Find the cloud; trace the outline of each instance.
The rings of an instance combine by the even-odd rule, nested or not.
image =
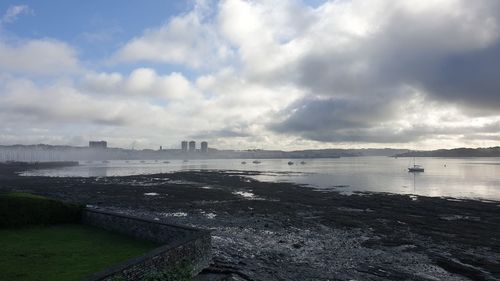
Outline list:
[[[473,111],[481,110],[485,113],[498,114],[500,105],[500,81],[496,78],[500,72],[500,41],[491,46],[480,50],[471,51],[463,54],[450,56],[442,61],[432,72],[429,72],[429,77],[424,81],[423,85],[437,99],[445,101],[453,101],[461,104],[466,108],[471,106]]]
[[[142,35],[131,40],[118,50],[113,56],[112,61],[117,62],[142,62],[146,61],[178,64],[194,68],[206,67],[228,59],[231,55],[231,50],[222,42],[217,33],[217,31],[211,20],[208,9],[205,5],[197,4],[193,10],[187,14],[173,17],[165,24],[159,27],[146,30]]]
[[[286,120],[270,125],[271,129],[278,132],[290,134],[298,134],[307,139],[325,142],[401,142],[410,141],[411,136],[400,133],[398,126],[384,126],[382,123],[396,117],[390,101],[382,100],[369,100],[318,98],[311,98],[307,97],[296,102],[283,112],[290,114],[284,119]]]
[[[439,73],[443,64],[451,57],[466,55],[471,52],[479,52],[498,41],[497,18],[497,1],[426,1],[422,3],[415,1],[398,2],[381,0],[369,1],[329,1],[312,12],[304,10],[310,18],[307,31],[284,43],[280,43],[276,38],[267,48],[254,55],[250,51],[246,52],[249,61],[260,61],[263,54],[283,53],[288,55],[278,60],[269,72],[264,73],[267,81],[286,76],[299,86],[305,87],[315,94],[334,96],[368,95],[372,92],[407,85],[415,86],[428,83]],[[283,28],[279,25],[272,28],[279,29]],[[244,44],[241,49],[245,51]]]
[[[442,141],[446,139],[453,143],[460,139],[470,139],[467,135],[485,136],[491,134],[495,135],[500,133],[500,116],[492,117],[471,117],[466,115],[456,106],[430,100],[425,94],[413,89],[404,89],[406,94],[404,99],[396,100],[375,99],[367,100],[329,98],[306,98],[296,102],[278,114],[277,121],[270,125],[270,130],[287,135],[298,135],[302,138],[321,142],[338,143],[368,143],[375,144],[379,143],[390,144],[420,143]]]
[[[0,94],[1,123],[28,129],[22,133],[25,137],[56,135],[56,139],[82,139],[96,131],[110,140],[125,146],[134,140],[143,145],[177,144],[178,140],[191,137],[204,138],[222,148],[296,148],[353,145],[405,146],[409,144],[425,147],[492,144],[500,134],[500,107],[498,74],[500,70],[500,1],[435,0],[427,1],[357,0],[325,1],[313,7],[307,5],[306,1],[252,1],[232,0],[216,2],[196,1],[191,11],[169,18],[163,25],[146,29],[140,36],[132,38],[113,53],[104,71],[88,61],[79,62],[75,50],[66,43],[51,39],[26,40],[18,43],[0,41],[0,78],[5,86]],[[0,133],[6,139],[14,139],[12,131],[3,128]],[[27,79],[25,74],[53,76]],[[98,35],[87,39],[105,40],[109,37]],[[73,76],[64,75],[73,70]]]
[[[11,23],[15,22],[19,16],[19,15],[24,14],[32,14],[33,10],[26,5],[12,5],[14,6],[10,6],[2,17],[0,21],[0,24]]]
[[[4,90],[4,94],[0,97],[1,103],[0,107],[3,113],[17,119],[25,120],[27,122],[34,121],[39,124],[55,122],[60,124],[67,123],[90,123],[108,125],[124,125],[130,122],[132,116],[122,113],[123,106],[108,99],[95,100],[83,94],[73,87],[63,82],[54,84],[47,87],[39,87],[29,80],[21,79],[7,81]]]
[[[127,147],[134,139],[144,147],[165,143],[172,143],[179,134],[184,134],[184,129],[191,120],[183,121],[180,117],[182,110],[160,106],[149,100],[116,96],[94,95],[70,82],[64,81],[56,81],[47,85],[39,85],[27,79],[7,79],[2,80],[0,92],[0,119],[5,125],[0,128],[0,135],[4,141],[9,140],[14,143],[26,143],[51,139],[59,143],[70,143],[74,136],[81,136],[87,139],[98,137],[106,139],[118,146]]]
[[[150,69],[138,68],[126,76],[116,73],[90,73],[82,80],[63,79],[50,82],[38,83],[28,79],[5,77],[0,82],[0,120],[7,125],[0,130],[4,140],[14,140],[13,132],[18,129],[19,135],[18,141],[51,139],[43,137],[58,136],[57,141],[59,144],[67,134],[69,142],[75,136],[91,136],[96,133],[116,145],[128,147],[131,139],[137,140],[141,147],[176,144],[181,139],[196,135],[205,137],[210,142],[230,136],[244,138],[262,134],[261,120],[265,119],[281,102],[282,89],[273,90],[249,85],[242,81],[222,75],[210,86],[216,94],[209,96],[203,96],[197,86],[178,73],[160,75]],[[231,89],[230,93],[217,91],[223,85]],[[264,97],[268,102],[262,104]]]
[[[115,26],[110,26],[112,27],[107,27],[100,29],[92,31],[86,31],[79,35],[82,39],[89,43],[96,44],[111,44],[117,35],[125,33],[124,32],[124,30],[119,27]]]
[[[80,70],[79,62],[76,51],[70,46],[63,42],[51,39],[38,39],[34,40],[28,40],[17,43],[10,43],[0,40],[0,72],[16,74],[57,75],[55,74],[74,73]]]
[[[447,123],[453,129],[439,128],[429,120],[422,123],[426,116],[441,116],[450,110],[442,110],[443,106],[433,106],[433,111],[412,111],[413,119],[406,116],[407,103],[416,91],[428,104],[450,104],[455,114],[474,120],[467,113],[479,116],[499,114],[495,95],[498,83],[494,76],[499,70],[495,59],[500,57],[495,47],[499,39],[498,24],[500,5],[495,1],[487,0],[474,2],[458,0],[414,1],[397,2],[385,0],[328,1],[314,8],[310,7],[299,1],[234,1],[221,1],[213,20],[204,17],[196,8],[188,14],[174,18],[161,28],[147,31],[152,36],[142,36],[139,41],[149,46],[170,41],[180,26],[187,27],[195,35],[197,30],[208,29],[212,37],[196,36],[205,46],[222,46],[234,50],[235,54],[227,67],[216,74],[208,74],[198,77],[196,85],[202,93],[217,96],[215,100],[206,102],[206,107],[235,109],[226,113],[226,128],[210,131],[206,135],[228,132],[241,132],[241,128],[251,128],[250,122],[258,120],[253,134],[280,134],[329,143],[347,142],[404,143],[458,133],[454,125],[465,131],[474,129],[467,126]],[[150,87],[153,74],[142,73],[139,86]],[[162,55],[166,53],[151,53],[150,59],[159,62],[173,62],[171,55],[167,60]],[[183,46],[194,54],[193,58],[202,53]],[[182,58],[176,62],[195,66]],[[258,94],[271,91],[277,92],[268,96]],[[296,94],[288,96],[284,88]],[[241,111],[252,118],[241,117]],[[263,100],[273,105],[263,106]],[[139,42],[135,39],[126,46]],[[217,51],[208,49],[214,55]]]
[[[388,115],[387,111],[395,110],[394,106],[404,107],[409,98],[407,89],[412,88],[424,95],[428,104],[436,102],[455,106],[460,114],[469,114],[495,116],[499,114],[498,83],[494,73],[500,73],[498,61],[500,57],[498,24],[500,7],[498,1],[409,1],[399,2],[380,0],[370,1],[355,0],[326,2],[315,9],[295,9],[301,16],[295,16],[302,23],[298,32],[288,32],[291,36],[283,40],[278,33],[285,28],[278,23],[264,26],[269,29],[256,30],[237,29],[238,25],[230,25],[232,10],[227,11],[229,33],[246,63],[248,75],[257,82],[269,85],[278,82],[297,87],[307,93],[307,97],[284,110],[276,119],[283,123],[274,123],[268,127],[276,132],[290,135],[295,134],[307,139],[328,142],[410,142],[416,139],[432,137],[432,129],[402,128],[397,119],[406,119],[403,112]],[[260,25],[273,18],[266,10],[272,5],[261,2],[237,2],[248,10]],[[263,33],[258,43],[248,39],[251,32]],[[438,124],[426,124],[426,128],[435,128]],[[444,130],[435,130],[435,137]],[[441,108],[437,107],[434,113],[439,114]],[[465,125],[463,132],[469,130]]]
[[[90,93],[125,96],[125,95],[143,98],[161,98],[168,101],[179,99],[196,99],[200,98],[200,93],[189,80],[180,73],[174,72],[167,75],[158,75],[155,70],[150,68],[137,68],[126,77],[118,73],[88,73],[84,78],[81,85]]]
[[[247,133],[235,131],[236,130],[223,129],[222,130],[210,131],[203,132],[197,133],[191,136],[190,137],[190,138],[195,139],[205,139],[224,138],[233,138],[250,137],[251,135]]]
[[[284,83],[293,78],[288,70],[292,64],[305,49],[295,42],[297,38],[307,33],[312,23],[312,9],[302,4],[298,1],[241,1],[223,1],[219,9],[218,17],[219,29],[224,37],[238,53],[238,60],[242,68],[244,75],[255,80],[265,80],[269,83]]]
[[[277,81],[281,83],[288,82],[308,89],[315,95],[343,96],[365,95],[375,91],[384,91],[406,85],[416,86],[430,84],[450,59],[484,51],[498,43],[498,22],[500,4],[496,1],[487,0],[474,2],[454,0],[397,2],[384,0],[355,0],[351,1],[329,1],[314,9],[293,1],[276,1],[271,3],[262,1],[225,1],[221,6],[219,15],[222,31],[239,52],[248,76],[271,83]]]

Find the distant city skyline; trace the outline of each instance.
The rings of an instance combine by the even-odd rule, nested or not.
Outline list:
[[[6,0],[0,5],[0,144],[45,144],[86,146],[89,140],[106,140],[110,147],[151,149],[180,147],[180,140],[203,140],[220,149],[265,149],[289,150],[335,148],[394,148],[425,149],[498,146],[500,140],[500,0],[446,0],[424,1],[356,0],[334,1],[311,0],[245,1],[241,0],[139,1],[22,1]]]

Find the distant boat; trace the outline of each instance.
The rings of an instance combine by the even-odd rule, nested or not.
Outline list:
[[[301,161],[301,162],[299,163],[303,165],[307,163],[305,161]]]
[[[408,168],[408,171],[411,172],[424,172],[424,167],[420,165],[416,165],[417,164],[413,165],[414,166]]]
[[[291,161],[290,162],[289,160],[288,165],[293,165],[295,163]]]
[[[140,163],[145,163],[147,161],[141,160]]]
[[[103,163],[109,163],[109,161],[108,160],[104,160],[104,161],[101,162]]]
[[[262,161],[255,160],[251,163],[258,164],[262,163],[260,162]]]
[[[167,164],[171,162],[167,161],[163,161],[163,163],[166,163]]]
[[[420,165],[415,164],[415,157],[413,157],[413,166],[409,167],[408,168],[408,172],[424,172],[424,167]]]
[[[242,162],[240,163],[244,165],[248,163],[246,161],[242,161]]]
[[[186,159],[182,161],[185,163],[189,161]]]

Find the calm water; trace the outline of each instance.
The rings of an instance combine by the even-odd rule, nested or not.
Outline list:
[[[82,162],[80,166],[55,169],[31,171],[23,175],[31,175],[53,176],[64,177],[98,177],[161,173],[183,170],[200,170],[200,169],[261,171],[266,173],[253,178],[264,181],[285,181],[309,185],[319,189],[334,189],[349,193],[355,191],[372,191],[422,195],[431,196],[447,196],[465,198],[500,200],[500,158],[417,158],[417,163],[425,167],[425,173],[407,173],[407,167],[412,163],[412,159],[406,158],[397,159],[386,157],[351,157],[335,159],[306,159],[306,164],[299,164],[300,160],[293,160],[295,165],[287,165],[288,159],[263,159],[261,164],[253,164],[251,160],[226,159],[194,160],[187,162],[180,160],[170,160],[170,164],[162,161],[118,161],[87,163]],[[240,163],[246,161],[246,166]]]

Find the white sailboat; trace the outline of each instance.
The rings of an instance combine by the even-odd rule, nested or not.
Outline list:
[[[420,165],[416,164],[415,163],[415,157],[413,157],[413,166],[408,167],[408,172],[424,172],[424,167]]]

